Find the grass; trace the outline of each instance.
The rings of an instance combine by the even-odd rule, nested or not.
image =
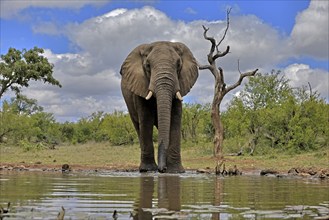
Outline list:
[[[45,149],[24,151],[24,148],[9,146],[0,146],[0,164],[17,164],[24,163],[25,166],[32,166],[39,163],[41,167],[61,167],[62,164],[66,163],[83,169],[96,168],[119,169],[138,168],[140,160],[140,150],[138,145],[122,146],[114,146],[104,143],[90,143],[81,145],[58,146],[55,150]],[[294,155],[278,154],[274,154],[259,156],[225,156],[226,169],[236,165],[241,171],[248,171],[266,169],[274,169],[282,172],[286,172],[293,167],[313,167],[317,169],[325,168],[329,168],[329,149],[319,151]],[[215,161],[212,155],[212,145],[208,143],[206,144],[188,144],[184,143],[182,147],[182,155],[183,165],[186,169],[215,168]]]

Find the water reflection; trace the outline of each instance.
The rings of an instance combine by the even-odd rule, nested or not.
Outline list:
[[[140,180],[140,190],[139,197],[136,201],[134,209],[135,212],[132,213],[132,217],[137,220],[138,219],[142,220],[143,219],[147,220],[148,219],[152,219],[152,213],[150,212],[146,212],[142,209],[148,208],[152,208],[153,204],[154,185],[155,185],[154,181],[154,177],[150,176],[145,176],[147,177],[141,177]]]
[[[10,215],[2,219],[54,219],[63,205],[66,210],[65,219],[112,219],[113,211],[117,211],[119,220],[128,219],[146,220],[151,219],[209,219],[213,220],[234,219],[311,218],[318,216],[329,215],[329,182],[304,179],[282,179],[253,176],[246,176],[222,178],[211,175],[198,175],[189,173],[181,175],[125,173],[110,173],[81,175],[77,174],[64,175],[57,173],[42,173],[24,172],[18,173],[12,172],[0,173],[0,203],[4,208],[8,202],[12,202]]]
[[[159,176],[158,181],[158,207],[161,208],[165,208],[169,210],[178,211],[181,209],[180,192],[180,177],[178,176]]]
[[[136,202],[134,211],[135,211],[132,215],[133,219],[144,220],[152,219],[154,213],[162,212],[171,210],[172,211],[181,211],[181,202],[180,191],[181,193],[180,184],[180,177],[176,175],[172,175],[164,176],[162,175],[157,178],[157,188],[155,182],[155,176],[142,176],[140,179],[140,192],[138,200]],[[155,187],[157,190],[157,196],[156,198],[155,191]]]

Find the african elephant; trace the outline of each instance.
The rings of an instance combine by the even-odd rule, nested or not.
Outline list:
[[[198,76],[198,69],[197,62],[193,55],[187,46],[182,43],[161,41],[148,44],[143,44],[135,48],[127,57],[121,67],[120,74],[122,75],[121,88],[131,119],[138,135],[141,149],[141,162],[139,168],[140,172],[152,171],[167,172],[185,172],[181,162],[180,145],[180,138],[182,107],[182,96],[186,95],[194,84]],[[154,157],[153,134],[153,128],[155,125],[158,129],[158,166],[156,165]]]

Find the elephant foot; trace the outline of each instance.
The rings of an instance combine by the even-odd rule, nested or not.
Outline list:
[[[184,173],[185,171],[185,170],[181,164],[176,164],[178,165],[168,165],[167,171],[165,172],[170,173]]]
[[[141,163],[139,169],[140,172],[146,172],[153,171],[157,171],[158,169],[157,165],[154,163]]]
[[[158,172],[162,173],[166,173],[167,171],[167,167],[158,167]]]

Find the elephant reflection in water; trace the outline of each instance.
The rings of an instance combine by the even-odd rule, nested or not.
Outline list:
[[[171,211],[180,211],[181,207],[180,188],[180,176],[159,176],[158,179],[157,193],[158,197],[158,202],[157,206],[158,209],[164,208]],[[146,209],[157,208],[155,207],[153,207],[153,200],[155,184],[154,176],[146,176],[140,178],[140,193],[139,200],[136,201],[136,206],[134,212],[133,219],[137,220],[151,220],[153,216],[151,212],[144,210]]]
[[[143,211],[143,208],[152,208],[154,189],[154,177],[150,176],[140,177],[140,194],[138,199],[135,204],[136,206],[134,209],[133,219],[135,220],[139,220],[146,219],[144,220],[152,219],[152,213]]]
[[[159,176],[158,181],[158,207],[161,208],[165,208],[172,211],[180,211],[181,207],[180,190],[180,177],[178,176]]]

